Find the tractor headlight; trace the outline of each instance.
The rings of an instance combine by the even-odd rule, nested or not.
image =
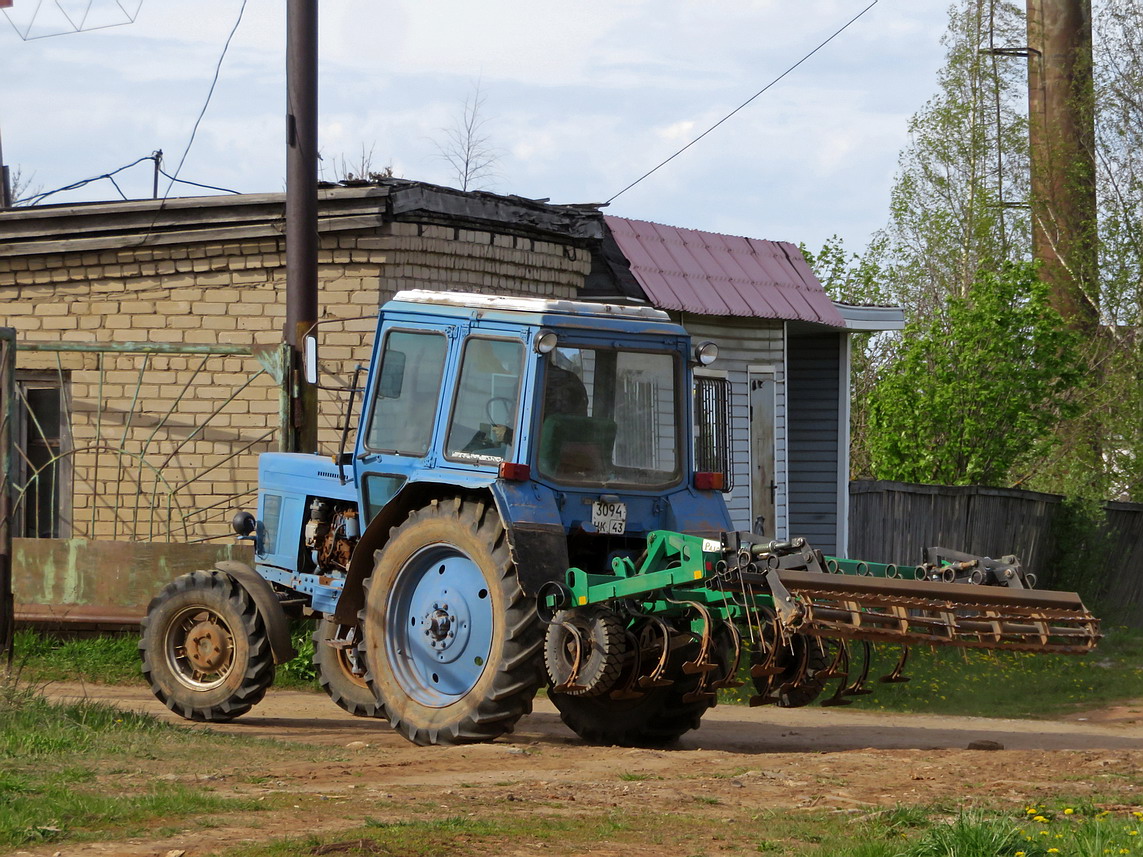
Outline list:
[[[540,330],[534,338],[533,344],[534,350],[540,354],[547,354],[554,350],[558,343],[558,338],[556,332],[549,330]]]

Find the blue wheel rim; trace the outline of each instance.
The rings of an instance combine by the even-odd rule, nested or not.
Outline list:
[[[462,698],[474,688],[486,668],[491,650],[494,622],[492,598],[480,567],[465,553],[452,545],[437,544],[422,548],[409,558],[398,574],[388,604],[386,619],[386,650],[396,680],[409,698],[425,706],[444,707]]]

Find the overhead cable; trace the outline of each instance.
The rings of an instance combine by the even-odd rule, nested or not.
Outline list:
[[[211,83],[204,103],[196,119],[189,139],[171,179],[163,195],[163,200],[167,198],[183,166],[195,139],[200,123],[204,117],[219,79],[222,66],[233,38],[242,21],[247,2],[247,0],[242,1],[237,17],[224,44],[216,65]]]
[[[813,49],[771,81],[765,86],[717,122],[653,168],[609,198],[605,204],[609,204],[621,195],[650,176],[708,135],[808,60],[864,15],[880,1],[873,0],[866,7]]]

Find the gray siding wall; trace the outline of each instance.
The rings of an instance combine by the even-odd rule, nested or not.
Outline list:
[[[842,385],[844,381],[845,333],[815,333],[789,336],[787,343],[788,378],[787,390],[788,422],[789,535],[806,537],[813,546],[829,554],[836,554],[847,547],[839,544],[839,510],[845,506],[838,489],[848,475],[840,472],[848,463],[842,449]]]
[[[778,488],[776,494],[776,532],[779,539],[789,536],[787,516],[786,405],[786,372],[784,357],[784,326],[782,322],[758,319],[714,318],[683,314],[681,321],[696,342],[707,340],[714,341],[720,349],[719,359],[709,368],[726,373],[731,389],[732,465],[734,489],[724,496],[735,528],[748,531],[752,529],[750,485],[751,466],[750,457],[748,368],[772,365],[777,383],[776,400],[776,464]]]

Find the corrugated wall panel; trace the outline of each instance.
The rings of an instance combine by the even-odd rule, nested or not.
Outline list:
[[[789,535],[806,537],[813,546],[831,554],[838,553],[839,525],[839,469],[843,466],[844,456],[840,455],[841,429],[841,397],[843,346],[840,334],[791,335],[787,342],[788,380],[786,396],[789,416],[788,464],[789,494]]]
[[[710,368],[726,372],[731,386],[732,458],[735,488],[725,497],[735,528],[751,530],[752,510],[750,488],[749,390],[747,376],[749,367],[765,365],[774,367],[777,381],[776,404],[776,465],[779,487],[776,499],[776,530],[779,537],[788,536],[786,507],[787,467],[785,451],[787,432],[786,421],[784,349],[783,345],[784,327],[781,322],[755,319],[715,318],[683,315],[682,322],[695,341],[712,340],[720,349],[718,361]]]

